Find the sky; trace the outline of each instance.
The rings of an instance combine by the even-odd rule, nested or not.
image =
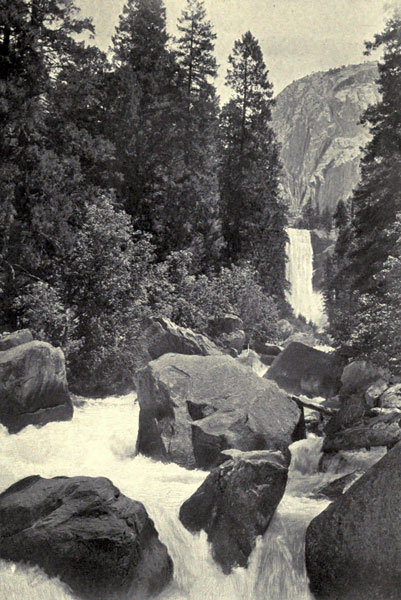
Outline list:
[[[374,35],[382,31],[388,17],[401,4],[401,0],[205,0],[208,16],[217,35],[215,51],[220,68],[217,83],[218,92],[225,100],[224,79],[228,56],[232,49],[235,40],[240,38],[248,29],[259,40],[274,89],[276,94],[294,80],[315,72],[350,64],[357,64],[370,59],[363,55],[364,41],[373,39]],[[96,29],[95,44],[104,50],[108,49],[124,0],[76,0],[76,5],[81,8],[82,16],[92,16]],[[186,4],[186,0],[165,0],[169,33],[174,34],[177,19]]]

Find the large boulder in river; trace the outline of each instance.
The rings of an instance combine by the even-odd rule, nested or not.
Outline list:
[[[295,394],[303,394],[312,397],[317,396],[328,397],[337,395],[341,382],[342,362],[336,355],[318,350],[300,342],[292,342],[278,355],[264,377],[275,381],[282,389]]]
[[[336,600],[396,600],[400,598],[401,578],[401,443],[394,448],[368,471],[341,496],[311,522],[306,532],[306,564],[312,591],[317,598]]]
[[[33,335],[29,329],[23,329],[11,333],[7,333],[0,336],[0,352],[4,351],[17,346],[33,341]]]
[[[217,355],[222,353],[213,342],[204,335],[198,334],[189,329],[178,326],[168,319],[164,317],[156,317],[149,320],[146,328],[142,336],[144,345],[152,360],[156,359],[165,354],[170,353],[176,353],[188,355]]]
[[[288,469],[288,460],[281,452],[258,451],[244,453],[235,451],[224,451],[228,458],[232,458],[213,470],[195,493],[181,506],[179,517],[184,526],[192,532],[197,532],[202,529],[208,533],[208,540],[212,545],[212,551],[214,558],[221,566],[225,573],[229,573],[234,566],[247,567],[249,556],[254,548],[257,536],[264,534],[285,491]]]
[[[137,372],[137,388],[140,407],[138,442],[138,451],[157,459],[174,462],[188,468],[209,468],[223,461],[222,451],[229,448],[245,451],[267,449],[284,449],[294,441],[304,436],[303,413],[274,382],[268,382],[229,356],[222,355],[205,357],[167,354]]]
[[[4,424],[13,434],[29,424],[42,425],[51,421],[68,420],[72,418],[73,408],[68,391],[66,376],[64,355],[60,348],[56,348],[45,342],[34,341],[19,345],[0,353],[0,423]]]
[[[38,476],[31,476],[16,483],[0,495],[0,558],[18,562],[24,562],[40,566],[49,576],[56,576],[69,585],[75,593],[89,599],[111,600],[117,598],[145,598],[157,593],[168,583],[172,576],[172,562],[142,504],[125,497],[107,478],[72,477],[56,477],[52,479],[44,479]]]

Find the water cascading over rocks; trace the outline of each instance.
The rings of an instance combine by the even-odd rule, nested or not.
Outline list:
[[[290,228],[287,231],[289,239],[287,246],[287,253],[288,259],[286,267],[286,278],[290,285],[290,289],[288,293],[287,298],[294,311],[296,316],[304,316],[307,321],[310,321],[320,327],[325,324],[326,318],[324,311],[323,299],[321,293],[313,289],[313,250],[311,242],[311,235],[309,230]]]

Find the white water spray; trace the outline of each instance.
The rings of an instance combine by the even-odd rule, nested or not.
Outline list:
[[[287,246],[287,253],[288,259],[286,267],[286,278],[290,285],[290,290],[287,297],[294,311],[296,316],[302,315],[309,321],[322,328],[326,322],[326,318],[324,310],[323,298],[321,293],[313,289],[312,281],[313,275],[313,251],[310,234],[310,230],[289,228],[287,231],[289,239]]]
[[[205,534],[193,535],[182,526],[178,518],[179,507],[202,483],[207,473],[198,470],[190,471],[173,464],[162,464],[135,453],[139,408],[133,394],[124,397],[90,400],[75,410],[73,422],[51,423],[40,429],[29,426],[16,435],[10,435],[0,426],[0,491],[27,475],[39,474],[44,477],[85,475],[90,476],[107,476],[128,497],[143,502],[174,562],[174,581],[157,598],[164,600],[311,600],[304,563],[304,537],[306,528],[311,519],[325,508],[329,502],[314,498],[311,492],[333,478],[333,474],[317,473],[317,467],[321,446],[321,439],[313,437],[291,445],[292,459],[287,490],[264,537],[258,540],[257,546],[251,556],[248,569],[238,568],[229,576],[224,575],[212,558]],[[50,579],[39,569],[0,561],[0,599],[11,600],[70,600],[74,598],[72,593],[56,579]]]

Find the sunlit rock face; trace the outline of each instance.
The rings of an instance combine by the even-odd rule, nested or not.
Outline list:
[[[273,126],[282,147],[281,156],[284,171],[282,181],[284,192],[293,212],[300,212],[310,198],[313,206],[318,206],[320,212],[327,207],[333,212],[340,199],[347,199],[360,178],[359,165],[361,149],[368,141],[370,137],[368,127],[359,124],[361,115],[369,105],[377,103],[380,97],[376,81],[378,76],[376,63],[364,63],[312,74],[294,82],[285,88],[278,96],[276,105],[273,111]]]

